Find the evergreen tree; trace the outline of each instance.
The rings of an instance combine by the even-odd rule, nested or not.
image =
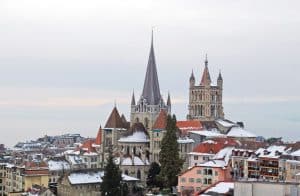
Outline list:
[[[161,146],[161,150],[159,155],[159,159],[161,166],[161,170],[159,176],[161,180],[163,183],[164,187],[169,188],[171,189],[172,187],[177,185],[177,176],[181,170],[183,164],[183,160],[179,157],[179,145],[178,145],[176,133],[177,133],[178,129],[176,125],[176,118],[174,114],[172,118],[169,114],[167,118],[166,133],[162,140]]]
[[[147,178],[147,186],[152,187],[161,187],[161,184],[157,177],[160,172],[161,169],[160,168],[159,164],[155,162],[152,162],[150,166],[150,167]]]
[[[121,195],[121,184],[122,176],[121,172],[119,168],[114,162],[113,157],[111,152],[110,151],[109,156],[107,162],[107,164],[104,169],[104,176],[102,177],[101,190],[102,196],[116,196]]]

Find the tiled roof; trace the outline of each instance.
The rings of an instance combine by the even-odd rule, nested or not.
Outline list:
[[[216,154],[218,152],[225,147],[230,146],[237,146],[239,145],[238,142],[233,139],[227,138],[215,138],[207,141],[212,141],[210,142],[205,142],[205,141],[196,146],[193,150],[193,152],[204,153]]]
[[[124,128],[124,124],[116,107],[114,107],[106,123],[105,128]]]
[[[203,129],[203,127],[200,121],[198,120],[189,120],[185,121],[177,121],[176,126],[177,124],[177,126],[180,130],[182,135],[186,135],[188,131],[199,130]]]
[[[96,152],[95,148],[93,146],[94,142],[95,144],[95,139],[89,139],[85,141],[84,141],[81,147],[79,148],[84,149],[89,152]]]
[[[95,142],[96,145],[100,145],[102,142],[102,128],[100,127],[98,131],[97,136]]]
[[[207,57],[205,61],[205,66],[202,77],[200,85],[209,85],[211,84],[211,80],[208,68],[208,64]]]
[[[154,129],[164,130],[166,128],[167,120],[167,112],[165,110],[161,110],[153,126],[153,130]]]

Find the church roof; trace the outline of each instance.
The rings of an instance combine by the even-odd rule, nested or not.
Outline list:
[[[202,77],[200,85],[209,85],[211,84],[211,80],[208,68],[208,62],[207,57],[206,55],[205,66]]]
[[[150,52],[148,61],[146,74],[144,84],[142,95],[142,98],[146,99],[149,105],[158,105],[161,99],[161,96],[160,91],[158,78],[156,64],[154,51],[153,42],[153,33],[152,31],[152,35]]]
[[[97,134],[95,141],[95,143],[96,145],[100,145],[102,142],[102,128],[100,127]]]
[[[167,112],[165,110],[161,110],[153,126],[154,131],[155,129],[158,130],[164,130],[166,129],[167,121]]]
[[[124,128],[124,124],[116,107],[114,107],[106,123],[105,128]]]

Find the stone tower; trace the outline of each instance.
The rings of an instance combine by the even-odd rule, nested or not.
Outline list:
[[[165,104],[160,92],[159,84],[156,65],[154,50],[153,43],[153,32],[152,32],[150,52],[147,67],[142,94],[136,104],[134,92],[133,92],[131,103],[131,115],[130,119],[131,121],[131,125],[137,122],[142,122],[147,131],[151,130],[161,110],[164,109],[169,113],[171,113],[171,102],[169,94],[167,104]]]
[[[189,98],[189,103],[188,107],[189,113],[186,118],[190,120],[197,119],[203,121],[209,121],[214,120],[220,118],[224,118],[223,108],[222,101],[223,81],[222,76],[220,71],[217,81],[217,85],[212,85],[212,83],[208,67],[208,61],[206,56],[204,69],[200,83],[200,85],[195,85],[195,79],[193,70],[190,77]]]

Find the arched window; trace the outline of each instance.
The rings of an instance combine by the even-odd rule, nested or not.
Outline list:
[[[128,156],[130,153],[130,149],[128,145],[127,147],[127,152],[126,152]]]
[[[126,169],[124,173],[127,175],[128,175],[128,169],[127,171]]]
[[[141,179],[141,173],[139,169],[137,172],[137,178],[140,179]]]
[[[201,105],[200,108],[200,116],[203,116],[204,111],[203,110],[203,105]]]
[[[149,121],[148,118],[145,118],[144,120],[145,128],[148,128]]]

